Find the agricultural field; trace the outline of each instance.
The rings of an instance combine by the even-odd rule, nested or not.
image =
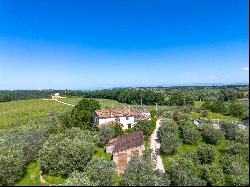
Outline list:
[[[7,129],[13,126],[15,126],[21,124],[26,124],[31,120],[38,120],[47,117],[49,113],[56,112],[63,112],[69,110],[70,110],[74,107],[66,105],[52,100],[34,99],[30,99],[32,100],[25,100],[6,102],[0,103],[0,119],[1,117],[0,125],[0,129]],[[115,108],[127,106],[126,104],[122,104],[116,101],[111,100],[107,99],[95,99],[100,102],[101,106],[101,108]],[[67,98],[63,99],[59,100],[70,104],[76,104],[83,98]]]
[[[35,99],[25,100],[6,102],[0,103],[0,119],[1,117],[0,125],[0,129],[7,129],[13,126],[19,126],[19,124],[27,124],[31,120],[38,120],[47,117],[49,113],[58,112],[62,112],[73,109],[73,107],[51,100]],[[108,99],[94,99],[100,102],[102,109],[126,107],[127,106],[136,108],[141,107],[140,105],[130,105],[116,101]],[[234,120],[238,120],[237,118],[223,115],[219,113],[215,113],[209,112],[207,119]],[[67,103],[76,105],[82,98],[78,97],[72,98],[58,99],[61,101]],[[175,106],[157,106],[157,109],[160,110],[171,110],[175,108]],[[191,112],[191,116],[194,118],[199,118],[201,113]],[[143,106],[146,109],[150,110],[155,110],[156,106]],[[194,106],[200,106],[203,102],[196,101]]]
[[[53,101],[48,100],[36,99],[32,99],[30,100],[25,100],[15,101],[0,103],[0,119],[1,117],[0,125],[0,129],[6,129],[12,126],[20,123],[21,124],[25,124],[29,122],[31,120],[38,120],[48,116],[49,113],[54,112],[61,112],[72,109],[72,107]]]

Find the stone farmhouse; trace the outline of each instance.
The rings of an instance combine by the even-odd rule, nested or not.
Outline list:
[[[67,98],[65,97],[60,96],[60,94],[58,93],[56,93],[52,95],[51,96],[52,99],[56,99]]]
[[[117,165],[117,172],[120,173],[124,173],[127,164],[130,160],[132,156],[139,155],[139,156],[143,155],[144,147],[143,131],[136,131],[125,135],[119,136],[110,140],[109,141],[107,145],[106,150],[107,153],[111,153],[113,156],[113,160]]]
[[[132,128],[137,121],[141,120],[145,120],[150,118],[150,112],[146,110],[142,109],[141,109],[122,108],[118,109],[104,109],[95,111],[94,116],[94,118],[96,125],[98,128],[104,126],[111,126],[117,123],[123,124],[122,125],[123,127],[121,128],[125,129]]]

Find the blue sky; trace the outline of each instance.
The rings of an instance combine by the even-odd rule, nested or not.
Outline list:
[[[0,0],[0,89],[41,89],[45,88],[60,89],[78,89],[125,86],[154,86],[170,84],[216,83],[235,83],[248,82],[249,66],[249,17],[249,4],[248,0],[140,0],[67,0],[14,0]]]

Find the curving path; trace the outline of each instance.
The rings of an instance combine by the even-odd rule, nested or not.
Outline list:
[[[162,159],[160,155],[160,143],[157,135],[158,135],[159,130],[161,123],[161,119],[158,119],[156,125],[156,127],[152,135],[151,134],[150,143],[150,147],[152,150],[152,155],[153,153],[156,157],[156,169],[158,169],[162,171],[163,172],[165,172],[164,167],[162,161]]]
[[[71,106],[76,106],[73,104],[71,104],[60,101],[56,99],[42,99],[45,100],[53,100],[60,103]]]

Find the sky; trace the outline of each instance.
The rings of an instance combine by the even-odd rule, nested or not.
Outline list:
[[[88,89],[135,86],[158,86],[182,84],[209,83],[248,83],[249,71],[249,0],[102,0],[0,0],[0,89]]]

